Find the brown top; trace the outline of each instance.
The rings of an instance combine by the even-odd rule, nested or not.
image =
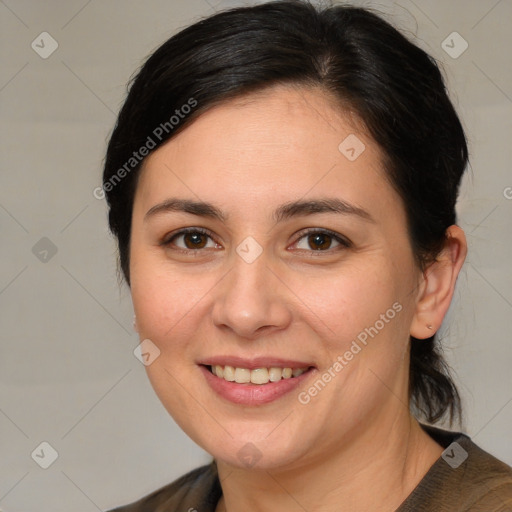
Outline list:
[[[442,455],[431,467],[413,491],[395,512],[512,512],[512,468],[478,447],[466,434],[442,430],[436,427],[420,424],[425,431],[445,449]],[[216,505],[222,494],[215,461],[198,468],[132,504],[109,511],[111,512],[215,512]]]

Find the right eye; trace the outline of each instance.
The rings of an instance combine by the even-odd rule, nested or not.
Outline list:
[[[209,248],[218,248],[219,244],[213,241],[211,232],[203,228],[197,228],[185,228],[166,237],[160,244],[172,250],[176,250],[185,253],[193,253],[205,248],[206,244],[205,239],[210,238],[214,244]],[[180,239],[184,242],[184,247],[177,246],[177,248],[172,246],[176,245],[175,241]]]

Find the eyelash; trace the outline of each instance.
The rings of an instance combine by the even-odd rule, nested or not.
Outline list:
[[[300,232],[299,237],[294,244],[295,245],[303,238],[313,234],[325,234],[331,237],[341,245],[336,249],[347,248],[352,247],[352,243],[331,230],[314,228],[310,228],[305,231]],[[170,247],[173,240],[174,240],[180,236],[191,233],[200,234],[207,236],[213,240],[212,234],[208,229],[192,227],[190,228],[185,228],[165,238],[160,244],[161,246]],[[171,249],[186,254],[196,254],[204,249],[191,249],[173,248]],[[331,253],[337,249],[318,250],[313,250],[299,249],[312,253],[311,256],[321,253]]]

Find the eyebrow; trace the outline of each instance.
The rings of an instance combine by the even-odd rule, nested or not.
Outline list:
[[[345,215],[353,215],[361,218],[364,220],[374,223],[375,221],[367,211],[338,198],[320,198],[316,199],[292,201],[281,205],[273,212],[272,219],[276,222],[281,222],[290,218],[320,213],[335,213]],[[225,222],[228,220],[229,216],[219,208],[208,202],[190,200],[186,199],[170,198],[150,208],[145,215],[144,220],[145,221],[154,216],[170,212],[182,212],[204,217],[215,219]]]

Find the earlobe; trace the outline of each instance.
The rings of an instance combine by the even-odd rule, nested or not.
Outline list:
[[[411,325],[410,333],[414,338],[421,339],[430,338],[439,328],[449,308],[453,295],[457,278],[467,253],[467,243],[463,230],[456,225],[451,225],[446,232],[446,239],[443,249],[434,262],[429,265],[423,273],[419,294],[417,298],[416,310]]]

